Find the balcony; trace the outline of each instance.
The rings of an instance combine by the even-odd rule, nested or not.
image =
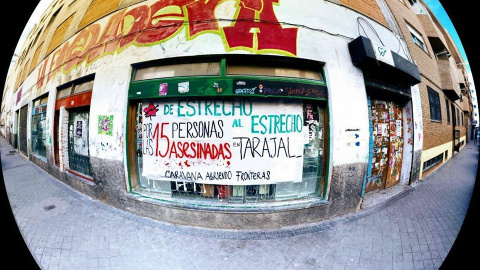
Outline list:
[[[449,57],[448,52],[444,52],[446,53],[437,54],[437,63],[441,80],[441,87],[445,95],[453,101],[460,99],[461,91],[456,72],[458,71],[455,65],[454,60]]]
[[[457,66],[457,79],[459,83],[459,87],[463,95],[467,95],[467,92],[470,90],[466,88],[467,84],[465,80],[465,76],[463,70],[463,68],[458,68]]]
[[[417,16],[420,21],[431,46],[434,52],[441,52],[447,49],[446,43],[435,24],[433,22],[429,15],[425,14],[417,14]]]

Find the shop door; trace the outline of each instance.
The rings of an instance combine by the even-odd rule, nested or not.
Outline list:
[[[28,105],[26,105],[20,109],[19,126],[19,150],[26,156],[28,156],[27,143],[27,130],[28,110]]]
[[[365,192],[374,190],[388,188],[400,182],[400,173],[402,162],[403,140],[402,133],[403,127],[402,108],[397,103],[371,99],[369,104],[371,133],[370,159],[368,168]]]
[[[68,149],[69,165],[69,169],[85,175],[87,176],[91,176],[91,167],[89,153],[89,142],[88,131],[89,123],[89,107],[83,107],[73,110],[69,110],[68,139]]]

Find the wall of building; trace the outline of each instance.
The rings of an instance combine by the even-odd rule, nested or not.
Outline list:
[[[458,76],[454,74],[458,73],[457,61],[461,61],[461,57],[458,56],[458,50],[455,48],[451,39],[438,22],[431,11],[424,5],[428,14],[416,14],[408,2],[409,1],[387,0],[387,4],[391,9],[400,27],[413,58],[417,64],[423,81],[418,85],[420,92],[423,123],[423,148],[421,160],[421,164],[420,179],[423,175],[423,163],[448,150],[448,155],[443,158],[446,162],[453,154],[453,129],[460,130],[460,136],[465,139],[468,128],[464,125],[458,125],[453,128],[453,115],[449,104],[450,123],[447,123],[447,117],[446,98],[451,105],[452,101],[442,91],[444,88],[453,89],[460,92]],[[436,58],[428,37],[429,36],[438,38],[454,56],[449,58],[447,64],[441,63]],[[427,86],[439,93],[442,119],[439,121],[431,119],[430,108]],[[424,51],[421,47],[414,43],[409,30],[407,24],[414,29],[421,35],[428,51]],[[462,108],[462,103],[457,100],[454,103],[457,108]]]
[[[155,40],[141,41],[138,34],[115,37],[117,24],[125,35],[137,26],[120,24],[130,14],[142,19],[136,23],[152,20],[147,11],[168,1],[119,1],[120,7],[127,7],[112,13],[111,7],[105,7],[109,15],[87,25],[80,31],[75,30],[88,10],[88,5],[79,6],[79,1],[68,8],[59,12],[51,27],[60,25],[76,11],[65,31],[64,41],[49,54],[45,44],[38,57],[38,64],[18,87],[24,90],[19,104],[14,103],[15,93],[9,100],[13,112],[42,94],[48,93],[47,126],[47,164],[41,164],[48,172],[77,189],[93,197],[101,199],[118,207],[170,222],[189,224],[194,220],[196,225],[235,228],[240,223],[247,227],[286,226],[302,222],[310,222],[354,210],[360,202],[363,180],[368,159],[369,128],[367,98],[362,71],[352,64],[348,47],[350,41],[362,34],[407,58],[398,41],[379,14],[375,1],[362,1],[365,5],[354,5],[352,1],[342,1],[350,8],[327,1],[306,0],[300,5],[295,0],[263,1],[263,10],[252,1],[223,1],[215,8],[199,0],[195,5],[202,5],[203,18],[223,18],[217,23],[185,26],[181,24],[166,26]],[[132,63],[183,56],[198,56],[212,54],[272,54],[323,62],[329,94],[328,102],[330,138],[328,147],[330,151],[327,202],[297,212],[283,211],[272,213],[256,213],[247,217],[240,213],[233,213],[227,218],[218,211],[194,212],[184,208],[167,205],[129,194],[126,139],[127,125],[127,97],[132,71]],[[66,172],[64,167],[68,160],[63,156],[60,167],[54,166],[53,145],[53,125],[56,90],[58,86],[90,74],[95,74],[90,110],[89,141],[90,154],[95,184],[87,183]],[[235,30],[236,18],[241,14],[254,15],[253,8],[261,19],[277,19],[282,27],[255,23],[251,26],[261,29],[255,35],[241,30],[230,37],[227,29]],[[419,110],[421,91],[412,91],[414,130],[414,135],[422,133],[422,114]],[[99,134],[97,118],[103,115],[114,116],[112,136]],[[413,164],[417,164],[423,138],[415,136]],[[368,21],[375,31],[366,26],[360,34],[358,16]],[[177,6],[178,16],[177,22],[183,22],[186,15]],[[44,35],[44,44],[53,39],[53,30]],[[380,21],[377,22],[351,9],[359,8],[364,13]],[[356,130],[359,136],[352,142],[350,130]],[[282,42],[269,43],[270,38],[286,40]],[[98,34],[100,41],[95,44],[94,39]],[[412,174],[419,171],[415,165]],[[31,54],[37,50],[32,47]],[[33,161],[40,163],[34,156]]]

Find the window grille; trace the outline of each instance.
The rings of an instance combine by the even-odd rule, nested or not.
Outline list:
[[[430,108],[430,116],[431,120],[440,121],[442,120],[441,114],[441,110],[439,94],[434,90],[427,86],[429,100]]]

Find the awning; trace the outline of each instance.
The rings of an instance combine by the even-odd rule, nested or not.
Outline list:
[[[352,61],[355,66],[361,68],[364,73],[368,73],[368,77],[373,78],[377,81],[382,81],[392,85],[398,85],[402,88],[407,88],[409,96],[410,94],[409,87],[418,84],[421,80],[419,71],[416,65],[394,52],[380,45],[373,42],[369,39],[363,36],[360,36],[348,44]]]

